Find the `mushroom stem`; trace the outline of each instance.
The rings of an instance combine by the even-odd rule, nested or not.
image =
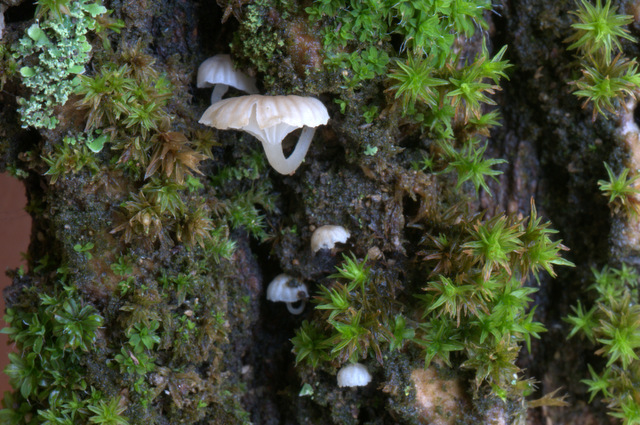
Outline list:
[[[221,100],[224,95],[228,90],[229,86],[225,84],[216,84],[212,92],[211,99],[211,104],[213,104]]]
[[[298,315],[302,313],[304,310],[306,303],[304,299],[300,301],[299,300],[300,304],[298,307],[293,307],[294,303],[287,302],[286,305],[289,312],[294,315]]]
[[[269,163],[278,173],[285,175],[292,175],[300,165],[304,159],[314,135],[316,128],[304,126],[296,146],[294,150],[288,158],[285,158],[282,148],[282,143],[274,144],[266,142],[262,142],[265,153]]]

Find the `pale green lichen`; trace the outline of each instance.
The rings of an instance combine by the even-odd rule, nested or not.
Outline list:
[[[84,72],[84,68],[90,57],[91,45],[87,39],[87,33],[96,29],[96,17],[107,12],[107,9],[100,5],[83,0],[70,3],[66,13],[58,15],[58,19],[49,19],[34,23],[27,29],[26,34],[15,47],[14,58],[21,58],[25,66],[19,68],[23,84],[32,91],[29,99],[19,98],[19,110],[23,127],[32,127],[54,129],[59,121],[54,115],[54,107],[65,104],[74,87],[72,76]]]

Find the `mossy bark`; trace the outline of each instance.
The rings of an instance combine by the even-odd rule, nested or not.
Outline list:
[[[124,25],[120,34],[108,35],[115,50],[140,42],[175,87],[167,107],[177,129],[203,129],[197,122],[211,93],[194,88],[197,65],[215,53],[231,52],[240,68],[257,77],[262,93],[310,95],[320,98],[330,111],[330,123],[318,129],[303,166],[291,177],[263,170],[259,174],[269,181],[276,208],[263,211],[271,238],[260,240],[241,226],[229,232],[237,247],[229,259],[219,259],[196,244],[188,247],[169,234],[170,243],[144,242],[144,236],[129,244],[111,232],[121,220],[120,204],[139,191],[141,181],[113,166],[118,156],[107,149],[97,155],[98,172],[67,173],[52,185],[42,158],[71,130],[82,131],[85,118],[72,99],[56,109],[61,124],[54,130],[21,129],[15,96],[27,96],[16,74],[5,77],[0,95],[0,144],[2,168],[22,171],[34,225],[29,253],[29,273],[15,277],[13,286],[5,292],[8,308],[39,313],[37,293],[59,294],[62,285],[54,270],[66,266],[66,285],[75,287],[80,303],[93,306],[104,319],[92,349],[78,354],[87,386],[119,401],[130,424],[239,423],[249,420],[255,424],[300,423],[506,423],[523,414],[523,405],[505,404],[483,392],[474,394],[473,373],[438,364],[423,373],[424,357],[417,348],[385,353],[383,363],[368,358],[374,382],[363,389],[337,389],[334,367],[296,367],[290,339],[312,308],[293,318],[284,306],[265,301],[266,284],[279,273],[285,272],[316,287],[335,271],[341,255],[325,253],[312,256],[308,246],[313,228],[326,224],[340,224],[352,232],[345,249],[360,258],[379,252],[374,280],[393,305],[405,303],[428,281],[418,263],[423,230],[413,224],[439,203],[448,203],[433,176],[410,168],[425,143],[399,115],[386,110],[366,125],[359,106],[391,101],[382,77],[368,81],[350,97],[346,114],[333,102],[343,93],[341,74],[325,70],[319,28],[307,21],[303,6],[267,1],[201,1],[148,0],[135,2],[114,0],[103,2]],[[587,404],[588,394],[580,380],[587,377],[587,363],[602,364],[590,345],[575,338],[567,345],[567,326],[562,319],[591,282],[591,267],[624,262],[638,264],[638,252],[622,239],[624,220],[610,215],[606,199],[598,191],[596,181],[606,176],[602,163],[623,164],[628,153],[616,134],[616,119],[591,121],[591,111],[582,109],[567,82],[576,76],[575,58],[562,41],[569,36],[573,1],[514,0],[494,3],[490,30],[484,34],[494,46],[509,45],[506,57],[514,66],[494,98],[503,116],[502,125],[492,132],[486,156],[509,160],[497,182],[489,182],[493,193],[469,202],[470,209],[492,216],[504,212],[528,216],[532,197],[541,215],[549,218],[570,251],[566,255],[577,267],[558,269],[558,278],[543,277],[535,301],[537,319],[549,330],[519,354],[518,365],[540,383],[533,399],[563,386],[570,406],[533,409],[526,413],[527,423],[604,423],[609,420],[601,403]],[[248,191],[253,183],[236,177],[222,181],[227,187],[213,187],[208,178],[228,166],[239,168],[260,142],[237,132],[220,132],[213,160],[201,163],[203,189],[183,197],[189,209],[205,203],[214,211],[216,202]],[[140,376],[121,369],[115,358],[127,345],[127,329],[145,318],[161,322],[160,341],[150,354],[156,369]],[[3,44],[16,43],[33,21],[34,8],[29,2],[1,1],[6,5]],[[123,296],[119,284],[123,279],[110,266],[125,255],[135,282],[133,293]],[[194,279],[186,294],[158,282],[162,276],[183,276]],[[110,60],[97,37],[93,42],[94,55],[104,63]],[[422,399],[442,401],[442,411],[431,412]],[[91,259],[73,246],[92,242]],[[639,53],[638,46],[622,41],[628,57]],[[298,396],[304,383],[313,386],[313,396]],[[182,326],[190,319],[199,329],[190,333]],[[473,200],[473,189],[462,187]]]

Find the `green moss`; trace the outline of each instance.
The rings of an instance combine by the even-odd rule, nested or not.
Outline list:
[[[282,60],[284,54],[285,40],[281,31],[277,29],[274,32],[273,27],[274,22],[268,22],[266,18],[273,2],[266,0],[259,0],[252,2],[246,7],[242,18],[240,21],[240,27],[235,36],[232,45],[233,50],[241,48],[244,57],[248,59],[258,72],[265,73],[272,67],[274,62]],[[278,13],[273,8],[271,12]]]
[[[100,170],[97,160],[91,147],[94,146],[96,140],[104,136],[96,136],[91,133],[87,134],[77,134],[73,136],[65,136],[61,144],[57,144],[52,152],[43,156],[43,160],[49,168],[44,175],[51,175],[50,184],[55,184],[61,176],[78,173],[86,168],[92,175],[97,174]]]
[[[581,0],[577,11],[573,12],[577,20],[572,26],[576,31],[564,41],[573,43],[566,48],[570,50],[577,50],[582,70],[582,77],[572,82],[576,88],[574,94],[580,98],[584,98],[583,109],[588,103],[593,103],[593,111],[592,120],[595,121],[597,114],[607,117],[605,111],[617,115],[617,109],[626,108],[624,104],[629,98],[634,97],[633,92],[640,87],[640,75],[637,71],[637,66],[635,59],[629,60],[623,56],[622,47],[618,38],[624,38],[631,41],[635,40],[624,27],[634,21],[632,16],[617,14],[616,7],[611,8],[611,0],[602,5],[601,0],[597,0],[595,6],[586,0]]]
[[[640,307],[637,303],[638,291],[638,273],[624,263],[620,269],[606,266],[600,271],[593,269],[594,282],[589,288],[597,294],[595,301],[587,311],[578,300],[577,306],[572,306],[573,313],[564,319],[572,326],[568,338],[578,335],[582,338],[586,338],[599,349],[594,352],[607,360],[605,368],[598,373],[589,365],[590,378],[580,381],[587,385],[590,394],[589,403],[598,395],[606,401],[610,415],[622,419],[625,424],[640,423],[640,405],[637,400],[637,390],[633,384],[639,378],[640,360],[636,352],[640,345],[640,336],[638,332],[638,324],[640,320]]]
[[[102,398],[94,398],[85,378],[86,372],[82,359],[88,352],[96,350],[97,331],[105,321],[92,304],[86,303],[75,289],[64,284],[64,275],[57,278],[61,280],[59,288],[52,293],[37,291],[35,286],[24,290],[21,295],[21,304],[7,310],[6,320],[9,325],[2,332],[10,335],[11,340],[15,342],[22,355],[10,354],[10,363],[5,370],[12,385],[19,392],[4,400],[5,409],[0,411],[0,418],[7,424],[26,424],[31,412],[38,412],[38,418],[46,423],[54,419],[65,420],[91,421],[93,415],[87,411]]]

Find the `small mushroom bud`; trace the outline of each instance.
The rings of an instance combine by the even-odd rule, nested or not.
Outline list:
[[[311,240],[311,249],[314,254],[321,249],[333,249],[336,243],[345,243],[350,236],[350,234],[344,227],[337,225],[325,225],[318,228],[313,232]]]
[[[291,277],[285,274],[280,274],[268,285],[267,292],[267,300],[274,302],[285,302],[290,313],[295,314],[293,315],[301,314],[304,309],[308,296],[309,296],[306,284],[300,283]],[[302,303],[297,309],[293,304],[300,301]]]
[[[229,86],[233,87],[251,94],[259,93],[255,83],[255,79],[246,75],[241,72],[234,69],[230,56],[225,54],[220,54],[209,58],[200,65],[197,76],[197,87],[200,88],[214,87],[211,97],[211,104],[218,102],[227,91]]]
[[[341,368],[337,375],[337,382],[339,387],[345,387],[366,386],[370,382],[372,378],[366,367],[358,362],[353,364],[348,364]]]
[[[147,213],[143,213],[141,217],[141,223],[145,229],[145,231],[148,231],[148,229],[152,222],[151,215]]]

